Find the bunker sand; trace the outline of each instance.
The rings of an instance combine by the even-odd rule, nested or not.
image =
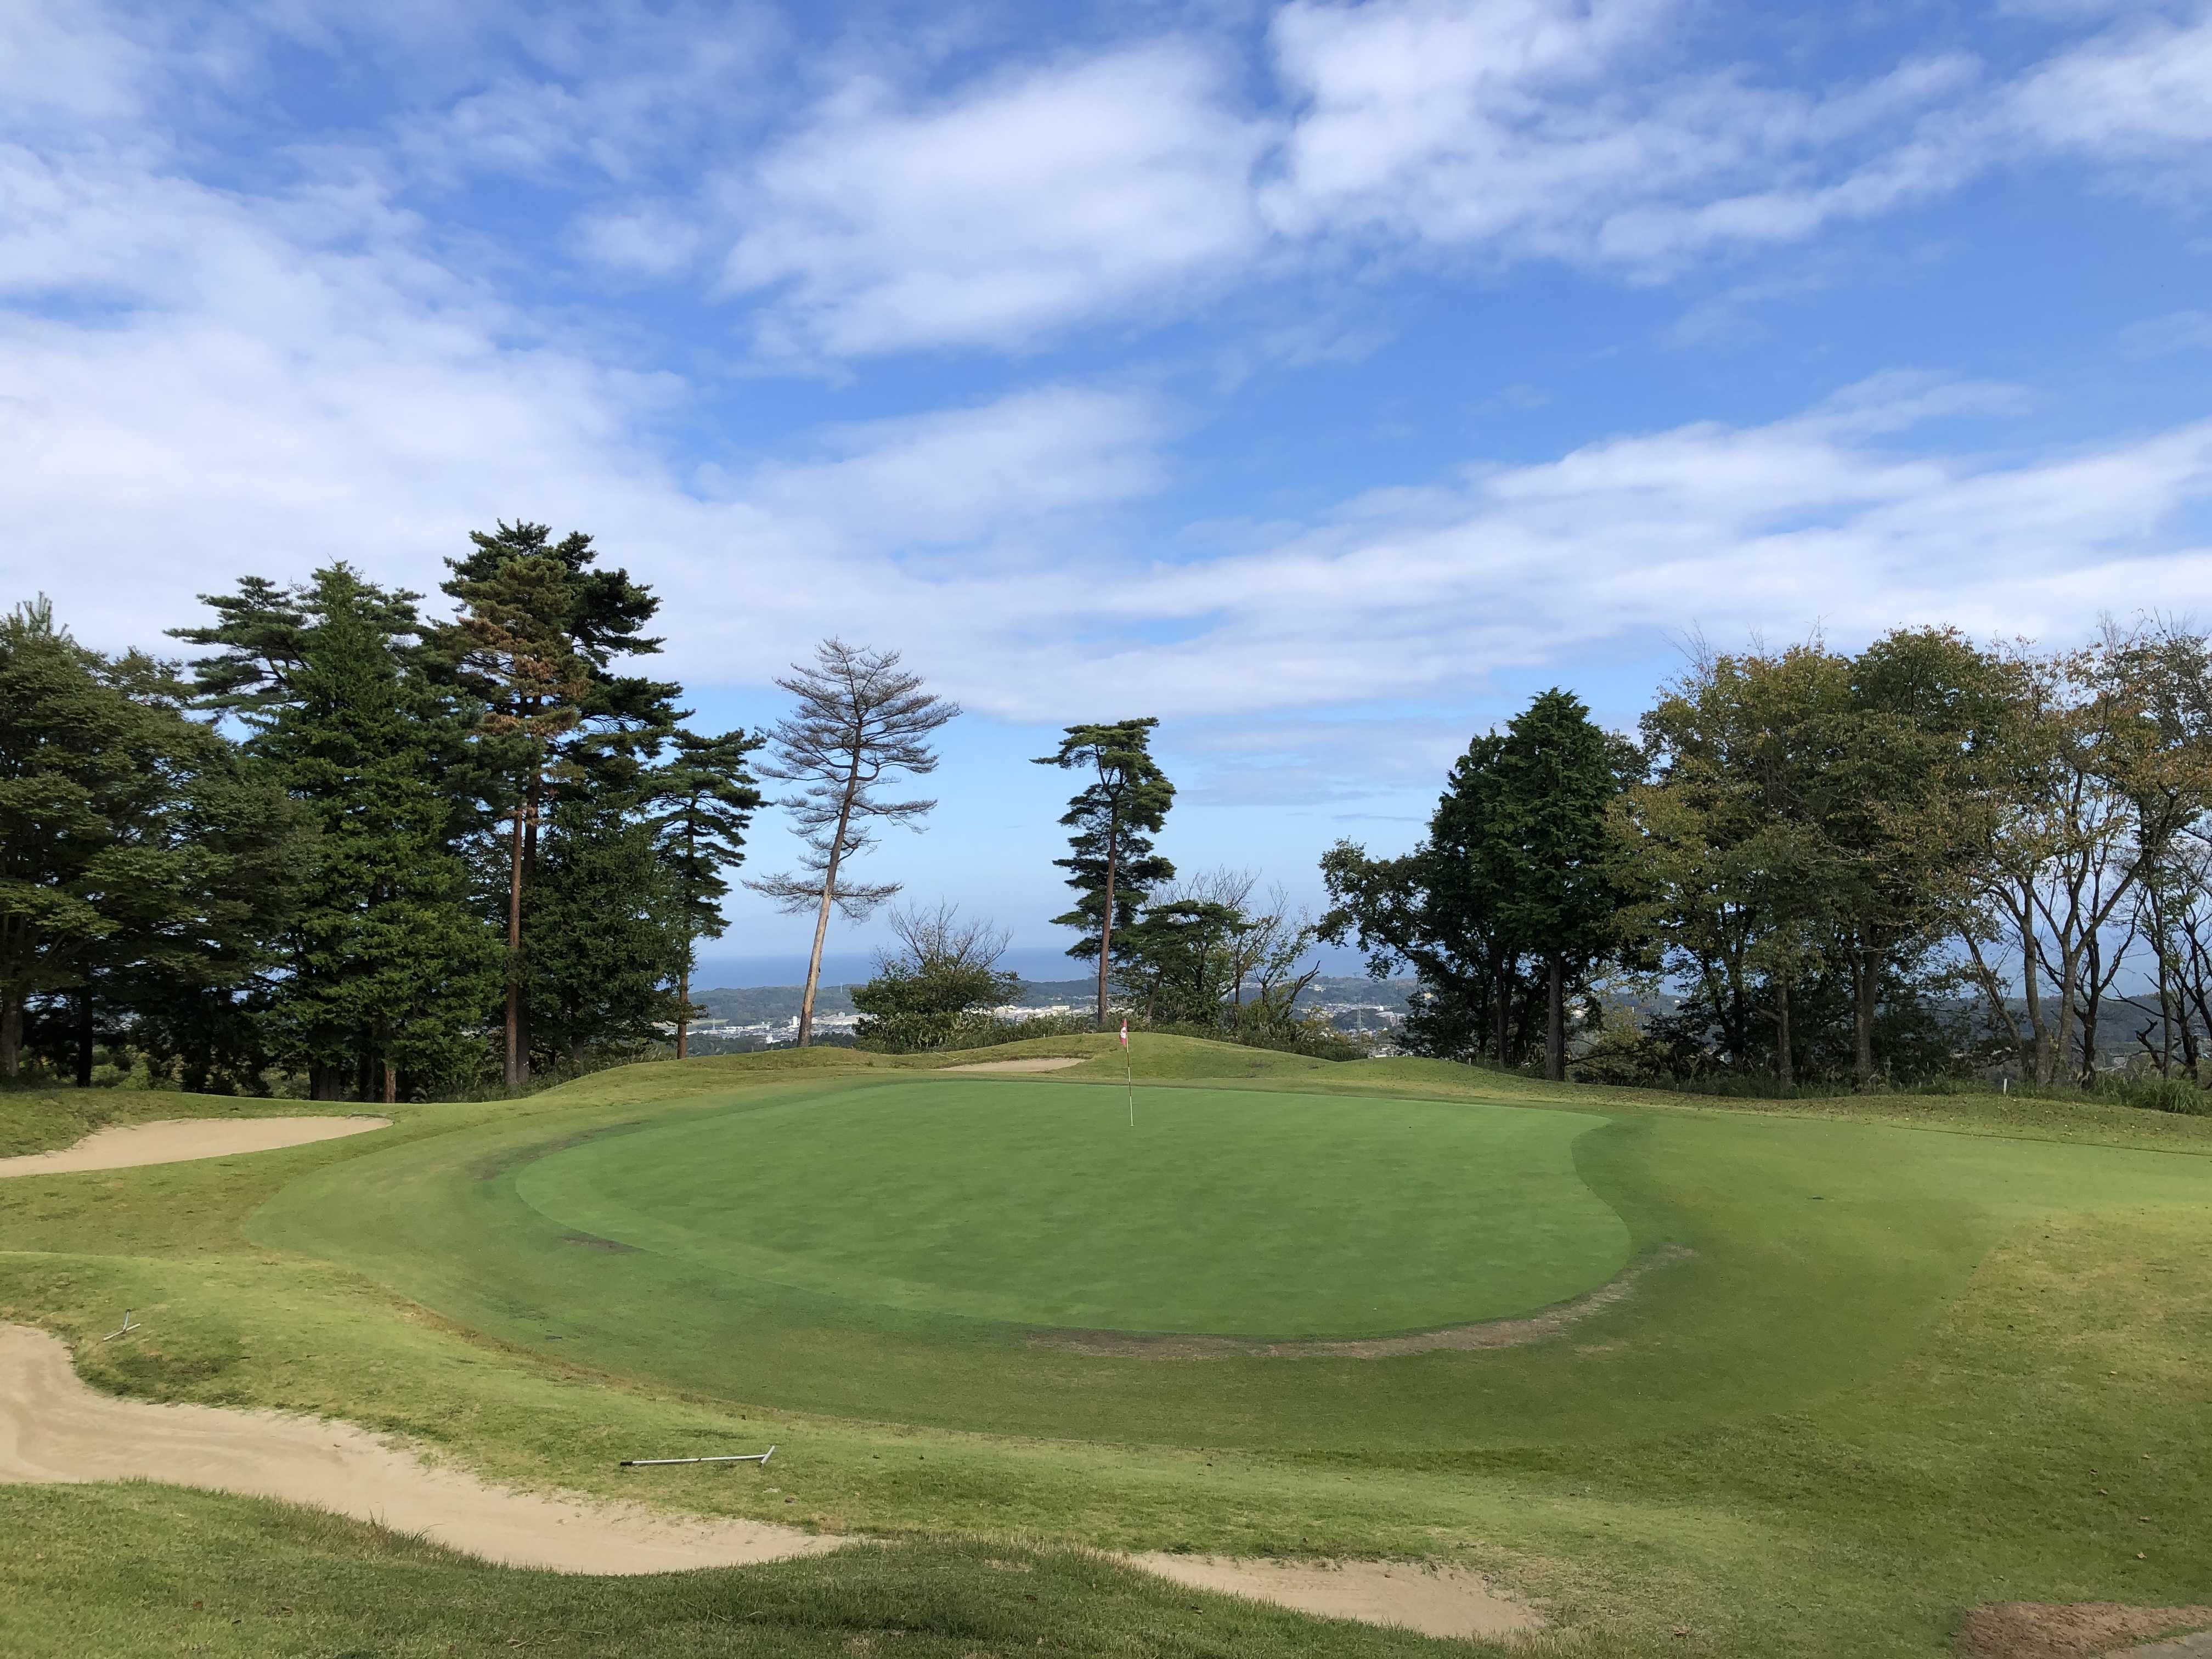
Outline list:
[[[0,1178],[104,1170],[202,1159],[286,1148],[358,1134],[391,1126],[392,1119],[376,1116],[298,1116],[216,1120],[167,1120],[99,1130],[69,1147],[51,1152],[0,1159]]]
[[[1148,1553],[1124,1558],[1139,1568],[1193,1588],[1241,1596],[1322,1616],[1401,1626],[1434,1637],[1496,1638],[1540,1629],[1544,1621],[1529,1608],[1499,1595],[1480,1576],[1464,1569],[1403,1562],[1289,1563],[1267,1559]]]
[[[501,1565],[599,1575],[626,1575],[753,1563],[830,1551],[853,1540],[758,1522],[672,1520],[635,1507],[502,1492],[462,1471],[433,1467],[353,1425],[301,1417],[195,1406],[146,1404],[100,1395],[76,1376],[65,1345],[43,1331],[0,1325],[0,1481],[75,1483],[142,1479],[307,1504],[412,1534]]]
[[[962,1064],[939,1068],[942,1072],[957,1073],[1008,1074],[1050,1073],[1085,1064],[1084,1057],[1036,1057]]]
[[[299,1503],[421,1536],[499,1565],[581,1574],[617,1576],[747,1565],[832,1551],[861,1540],[748,1520],[676,1520],[630,1505],[502,1492],[462,1471],[435,1467],[349,1424],[262,1412],[130,1401],[100,1394],[77,1377],[63,1342],[33,1328],[0,1325],[0,1483],[78,1483],[138,1479]],[[1270,1560],[1161,1554],[1116,1558],[1193,1588],[1245,1596],[1305,1613],[1410,1628],[1436,1635],[1495,1635],[1535,1628],[1541,1621],[1465,1570],[1373,1562],[1290,1565]]]

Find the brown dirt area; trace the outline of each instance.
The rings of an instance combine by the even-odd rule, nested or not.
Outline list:
[[[1123,1558],[1131,1564],[1187,1586],[1257,1600],[1317,1615],[1408,1628],[1433,1637],[1496,1638],[1539,1629],[1544,1621],[1529,1608],[1501,1596],[1482,1577],[1465,1569],[1407,1562],[1346,1561],[1314,1563],[1151,1553]]]
[[[2127,1646],[2212,1625],[2212,1607],[2142,1607],[2107,1602],[2062,1603],[2007,1602],[1978,1606],[1968,1612],[1952,1648],[1960,1659],[2091,1659],[2144,1650]]]
[[[1030,1345],[1096,1356],[1181,1360],[1247,1357],[1273,1358],[1388,1358],[1445,1351],[1483,1351],[1523,1346],[1544,1340],[1627,1297],[1644,1274],[1694,1254],[1683,1247],[1669,1245],[1646,1254],[1598,1289],[1527,1317],[1498,1320],[1384,1338],[1340,1340],[1322,1340],[1261,1342],[1212,1335],[1140,1335],[1108,1331],[1071,1331],[1037,1334],[1030,1339]]]
[[[391,1119],[376,1116],[297,1116],[207,1120],[167,1120],[99,1130],[65,1149],[0,1159],[0,1177],[95,1171],[194,1160],[286,1148],[365,1133],[391,1126]]]

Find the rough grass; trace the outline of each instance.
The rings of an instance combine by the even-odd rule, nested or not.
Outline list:
[[[1543,1601],[1559,1630],[1537,1653],[1938,1656],[1969,1606],[2005,1599],[2197,1604],[2212,1590],[2212,1201],[2172,1195],[2211,1149],[2096,1118],[2013,1121],[1948,1099],[1902,1123],[1833,1121],[1851,1114],[1639,1109],[1607,1091],[1533,1089],[1522,1097],[1621,1111],[1620,1156],[1656,1174],[1662,1195],[1704,1182],[1730,1188],[1715,1218],[1759,1245],[1706,1291],[1781,1276],[1789,1294],[1739,1303],[1705,1357],[1680,1319],[1637,1333],[1577,1332],[1531,1389],[1484,1384],[1443,1433],[1393,1430],[1391,1446],[1310,1436],[1261,1401],[1282,1436],[1264,1441],[962,1432],[761,1405],[769,1395],[658,1382],[485,1337],[346,1267],[254,1243],[246,1219],[287,1183],[369,1155],[350,1142],[163,1169],[18,1181],[0,1190],[0,1313],[70,1335],[93,1380],[135,1395],[325,1411],[411,1435],[498,1478],[913,1540],[845,1577],[849,1557],[731,1574],[588,1585],[437,1561],[269,1507],[149,1489],[0,1490],[0,1621],[24,1652],[399,1653],[540,1649],[555,1652],[1149,1652],[1397,1651],[1415,1640],[1255,1613],[1233,1635],[1166,1610],[1231,1606],[1108,1577],[1097,1599],[1041,1561],[1023,1575],[987,1565],[1036,1545],[1425,1556],[1472,1564]],[[558,1135],[690,1087],[726,1094],[729,1060],[611,1073],[511,1105],[406,1109],[380,1142],[465,1133]],[[1498,1098],[1512,1080],[1354,1064],[1241,1086],[1402,1088],[1434,1098]],[[774,1481],[701,1469],[621,1474],[616,1458],[761,1435],[780,1443]],[[1352,1423],[1389,1373],[1417,1374],[1427,1358],[1342,1368],[1313,1394]],[[266,1605],[236,1626],[185,1622],[210,1579],[238,1583]],[[933,1596],[1005,1624],[866,1623]],[[1758,1182],[1812,1146],[1820,1199]],[[1230,1369],[1117,1362],[1147,1376],[1203,1371],[1218,1395],[1257,1387]],[[1869,1273],[1902,1322],[1853,1323]],[[126,1301],[149,1325],[132,1343],[96,1345]],[[1672,1402],[1640,1395],[1629,1360],[1680,1384]],[[1197,1067],[1202,1056],[1139,1046],[1134,1064]],[[1899,1147],[1943,1148],[1894,1183]],[[1750,1166],[1715,1164],[1732,1144],[1756,1153]],[[303,1602],[331,1610],[311,1632],[297,1622]],[[2059,1144],[2071,1139],[2129,1142],[2133,1152]],[[1763,1369],[1732,1373],[1744,1344]],[[1778,1395],[1775,1365],[1803,1383]],[[1589,1386],[1544,1391],[1578,1370]]]
[[[84,1655],[313,1655],[362,1659],[514,1650],[583,1659],[645,1653],[663,1659],[745,1655],[945,1659],[1018,1650],[1197,1658],[1229,1653],[1383,1659],[1436,1650],[1420,1637],[1313,1620],[1178,1588],[1087,1553],[947,1541],[848,1550],[831,1557],[748,1568],[606,1581],[488,1568],[428,1544],[313,1511],[151,1486],[7,1493],[12,1536],[35,1536],[45,1548],[0,1553],[0,1596],[10,1659],[76,1659]]]

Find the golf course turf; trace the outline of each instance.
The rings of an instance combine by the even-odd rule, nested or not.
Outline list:
[[[1699,1109],[1410,1061],[1334,1066],[1158,1038],[1138,1042],[1134,1131],[1116,1060],[1046,1078],[927,1077],[920,1066],[859,1056],[634,1066],[514,1103],[397,1109],[392,1131],[248,1158],[15,1182],[0,1197],[0,1314],[70,1336],[93,1382],[143,1395],[326,1411],[437,1446],[494,1478],[930,1542],[878,1553],[854,1590],[967,1575],[987,1601],[1003,1589],[963,1539],[994,1540],[1051,1601],[1030,1633],[947,1638],[947,1651],[1011,1651],[1041,1637],[1075,1651],[1396,1651],[1413,1638],[1257,1617],[1229,1647],[1172,1592],[1133,1595],[1119,1624],[1070,1611],[1106,1583],[1056,1565],[1060,1546],[1412,1556],[1474,1565],[1542,1607],[1561,1652],[1938,1655],[1973,1604],[2014,1599],[2190,1605],[2212,1589],[2212,1125],[2091,1106],[1871,1100],[1795,1109]],[[347,1566],[334,1534],[237,1500],[0,1492],[0,1525],[58,1528],[53,1568],[11,1562],[0,1597],[74,1599],[122,1632],[170,1579],[123,1562],[179,1560],[147,1528],[259,1536],[352,1584],[451,1574],[462,1602],[495,1572],[392,1553]],[[1516,1316],[1577,1297],[1670,1246],[1675,1253],[1574,1324],[1517,1346],[1395,1357],[1142,1358],[1071,1352],[1050,1339],[1070,1329],[1346,1338]],[[618,1457],[776,1440],[775,1475],[616,1471]],[[840,1652],[824,1618],[696,1651]],[[416,1651],[364,1632],[210,1651]],[[533,1650],[601,1653],[661,1650],[560,1636],[531,1620]],[[149,1324],[135,1343],[99,1344],[126,1303]],[[659,1591],[598,1588],[649,1625]],[[796,1584],[834,1569],[834,1557],[762,1573]],[[116,1644],[114,1651],[176,1651],[173,1632]]]

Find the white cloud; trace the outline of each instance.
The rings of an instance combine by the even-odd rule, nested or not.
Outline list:
[[[2183,15],[2135,19],[2039,66],[2006,94],[2003,113],[2017,127],[2051,149],[2084,154],[2102,161],[2194,164],[2201,190],[2204,147],[2212,143],[2212,8],[2192,6]]]
[[[2212,312],[2186,309],[2131,325],[2122,331],[2118,341],[2123,350],[2131,356],[2149,356],[2195,349],[2212,349]]]
[[[723,220],[740,227],[724,274],[733,292],[766,294],[763,343],[781,354],[847,356],[943,344],[1024,345],[1060,326],[1169,305],[1214,285],[1258,245],[1248,178],[1263,134],[1225,109],[1218,70],[1197,50],[1170,40],[1006,79],[946,102],[914,102],[877,83],[853,84],[818,111],[806,126],[715,191]]]

